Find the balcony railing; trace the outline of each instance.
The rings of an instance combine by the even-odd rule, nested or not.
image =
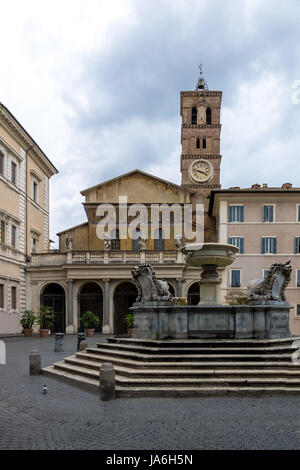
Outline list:
[[[181,251],[108,251],[93,251],[89,252],[83,251],[70,251],[66,253],[52,252],[54,253],[42,253],[32,254],[31,261],[31,266],[63,265],[68,264],[76,265],[80,264],[84,265],[103,264],[138,264],[142,263],[157,264],[179,264],[184,262],[184,256]]]

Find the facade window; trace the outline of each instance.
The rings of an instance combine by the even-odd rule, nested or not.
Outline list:
[[[204,138],[202,143],[203,147],[203,149],[206,149],[206,139]]]
[[[3,177],[4,173],[4,155],[1,151],[0,154],[0,175],[2,175]]]
[[[4,285],[2,284],[0,284],[0,308],[4,308]]]
[[[32,194],[33,199],[36,203],[37,202],[38,196],[38,183],[35,181],[33,181]]]
[[[200,147],[200,140],[198,137],[196,140],[196,148],[199,149]]]
[[[264,205],[263,208],[263,221],[266,222],[273,222],[274,220],[274,206],[272,205]]]
[[[297,287],[300,287],[300,270],[296,270],[296,283]]]
[[[276,254],[277,250],[277,238],[275,237],[263,237],[262,240],[262,254]]]
[[[17,308],[17,288],[14,286],[12,286],[11,289],[11,308],[12,310],[16,310]]]
[[[36,253],[38,250],[38,242],[37,238],[32,238],[32,253]]]
[[[12,310],[16,310],[17,308],[17,288],[14,286],[12,286],[11,289],[11,308]]]
[[[164,250],[165,246],[164,242],[165,242],[164,238],[163,237],[163,231],[160,227],[160,229],[156,230],[155,235],[154,245],[154,249],[160,251]]]
[[[299,316],[300,316],[300,304],[297,304],[296,307],[296,315]]]
[[[119,229],[113,229],[111,233],[111,249],[115,251],[119,251],[120,249],[120,240]]]
[[[17,229],[13,224],[11,227],[11,245],[12,247],[16,247],[16,235]]]
[[[244,238],[242,237],[230,237],[229,240],[229,244],[233,245],[239,248],[239,254],[244,254]]]
[[[197,108],[195,107],[193,107],[191,113],[191,124],[197,124]]]
[[[240,205],[234,206],[235,205],[231,205],[230,207],[229,205],[229,215],[228,220],[229,218],[229,222],[244,222],[244,207]]]
[[[209,124],[210,126],[211,122],[211,109],[209,106],[206,110],[206,124]]]
[[[15,162],[11,161],[11,182],[15,185],[16,185],[17,177],[17,166]]]
[[[0,230],[0,242],[4,244],[5,244],[6,240],[6,228],[5,221],[1,221]]]
[[[263,272],[263,278],[266,279],[267,275],[268,277],[269,271],[268,269],[264,269]]]
[[[241,287],[241,274],[240,270],[232,270],[231,273],[231,287]]]
[[[299,254],[300,252],[300,237],[295,237],[295,254]]]

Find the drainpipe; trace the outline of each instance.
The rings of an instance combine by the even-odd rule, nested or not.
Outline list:
[[[25,178],[25,259],[27,263],[28,240],[28,155],[29,151],[33,149],[34,145],[33,144],[30,148],[25,151],[26,159]]]

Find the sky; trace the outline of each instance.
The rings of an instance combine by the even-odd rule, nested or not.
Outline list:
[[[223,188],[233,186],[248,187],[255,183],[279,186],[286,182],[300,186],[300,0],[287,0],[284,4],[274,0],[53,0],[0,1],[1,21],[0,55],[1,59],[0,100],[15,116],[38,143],[60,172],[50,182],[50,239],[57,241],[56,233],[86,221],[80,191],[101,182],[137,168],[180,184],[180,90],[195,90],[200,62],[210,90],[223,90],[221,148],[221,183]]]

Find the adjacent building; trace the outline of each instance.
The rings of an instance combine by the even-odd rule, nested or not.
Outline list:
[[[27,283],[26,268],[29,258],[33,252],[47,252],[49,248],[49,180],[57,171],[53,165],[38,145],[7,108],[0,102],[0,334],[21,332],[19,322],[21,312],[31,305],[31,286]]]

